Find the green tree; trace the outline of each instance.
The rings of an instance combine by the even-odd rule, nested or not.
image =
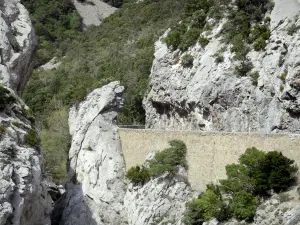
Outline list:
[[[240,191],[234,194],[232,201],[232,203],[230,205],[231,210],[235,218],[242,220],[252,221],[254,216],[259,202],[259,198],[257,197],[255,197],[250,193],[243,190]]]
[[[191,201],[186,204],[187,209],[185,213],[183,218],[183,222],[187,225],[198,225],[203,223],[203,222],[211,220],[212,218],[216,218],[218,221],[222,221],[228,218],[229,214],[228,207],[226,203],[224,202],[220,191],[218,186],[208,185],[206,191],[197,198]]]
[[[164,150],[160,152],[157,152],[154,157],[155,158],[150,161],[150,174],[153,176],[157,176],[161,175],[166,172],[173,173],[177,172],[178,167],[179,165],[184,167],[187,168],[186,154],[187,150],[186,146],[183,141],[177,140],[173,140],[169,142],[169,143],[171,147]]]

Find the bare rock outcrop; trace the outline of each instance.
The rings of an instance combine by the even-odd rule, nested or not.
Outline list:
[[[110,15],[115,12],[116,8],[115,8],[100,0],[73,0],[74,5],[76,9],[82,18],[83,19],[83,23],[86,27],[92,25],[100,25],[103,20]]]
[[[40,147],[38,134],[35,127],[34,120],[28,108],[19,97],[16,93],[21,93],[31,74],[32,70],[32,61],[36,46],[36,41],[33,29],[28,13],[19,0],[0,0],[0,108],[0,225],[50,225],[50,215],[52,208],[52,202],[44,182],[43,159]]]
[[[259,72],[257,86],[252,84],[250,76],[237,77],[234,73],[236,63],[230,50],[230,46],[224,46],[216,34],[222,29],[223,20],[206,36],[211,40],[204,49],[198,43],[186,52],[194,57],[193,66],[185,69],[180,63],[183,55],[179,50],[171,52],[161,38],[156,44],[155,58],[152,68],[150,86],[144,101],[144,107],[146,111],[146,126],[150,128],[171,129],[190,129],[211,131],[272,132],[300,132],[300,105],[299,101],[300,97],[299,86],[300,59],[298,53],[300,49],[299,29],[293,35],[288,34],[289,27],[295,22],[295,27],[299,27],[300,22],[297,16],[300,9],[300,3],[295,0],[288,0],[284,1],[276,0],[275,6],[270,15],[271,21],[271,35],[265,51],[256,52],[253,50],[248,53],[248,57],[254,65],[252,72]],[[216,62],[214,55],[223,47],[227,47],[223,54],[224,62]]]
[[[34,118],[31,116],[27,106],[9,89],[0,86],[0,176],[0,225],[7,225],[11,224],[18,225],[50,225],[50,214],[52,209],[51,200],[44,182],[43,167],[43,160],[39,143],[39,138],[34,126]]]
[[[66,207],[63,212],[61,224],[68,225],[77,225],[88,224],[92,225],[111,224],[123,224],[122,212],[123,208],[123,200],[126,188],[124,181],[125,175],[125,165],[122,153],[120,140],[117,131],[116,121],[117,113],[123,105],[123,93],[124,87],[120,86],[118,82],[113,82],[105,86],[90,93],[85,100],[78,105],[72,108],[69,115],[69,122],[70,132],[72,136],[72,145],[69,153],[70,163],[68,174],[69,181],[66,186]]]
[[[20,0],[0,0],[0,75],[0,82],[6,86],[11,88],[19,93],[21,93],[25,86],[31,74],[33,67],[33,59],[37,44],[36,39],[29,15],[26,9],[20,2]]]
[[[133,184],[129,184],[124,200],[125,209],[127,213],[128,224],[133,225],[149,225],[153,224],[162,225],[166,224],[169,225],[178,225],[182,224],[181,219],[186,208],[185,203],[198,195],[196,192],[192,190],[190,186],[187,182],[187,176],[185,170],[181,169],[176,175],[175,177],[170,178],[167,174],[151,180],[142,186],[134,186]]]

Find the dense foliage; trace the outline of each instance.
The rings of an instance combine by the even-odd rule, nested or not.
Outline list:
[[[11,92],[0,84],[0,110],[4,109],[7,106],[5,105],[11,104],[15,102],[16,102],[16,98],[11,94]]]
[[[187,168],[186,154],[187,150],[185,143],[179,140],[173,140],[169,142],[170,148],[165,149],[162,151],[156,153],[153,159],[149,162],[149,166],[150,174],[155,177],[160,175],[166,172],[172,173],[173,174],[177,172],[178,168],[178,166],[183,166],[181,167]]]
[[[289,159],[276,151],[265,153],[253,147],[254,148],[248,148],[244,154],[239,159],[239,163],[226,166],[227,179],[220,181],[220,187],[213,186],[213,190],[210,185],[204,194],[193,200],[187,203],[187,209],[183,221],[186,225],[197,225],[216,217],[220,221],[232,217],[241,220],[251,221],[254,216],[261,197],[268,195],[269,191],[272,190],[276,192],[284,191],[293,184],[296,178],[297,167],[294,165],[294,161]],[[220,192],[221,189],[223,193]]]
[[[137,166],[129,169],[126,174],[126,178],[130,180],[134,185],[139,185],[139,184],[143,185],[150,180],[151,177],[148,169],[143,166],[142,167],[138,166]]]
[[[81,19],[74,6],[71,0],[22,0],[22,2],[30,13],[31,18],[38,38],[38,42],[39,46],[38,55],[36,63],[36,66],[40,65],[48,61],[56,54],[62,55],[66,52],[67,48],[67,43],[78,35],[82,28]]]
[[[143,184],[147,182],[152,177],[156,177],[161,175],[167,172],[171,176],[175,174],[180,166],[187,168],[186,155],[187,150],[186,146],[183,141],[177,140],[173,140],[169,142],[170,147],[161,151],[156,153],[153,159],[149,160],[149,168],[137,166],[129,169],[126,176],[129,180],[135,184]]]
[[[276,192],[283,191],[287,189],[295,180],[295,176],[297,169],[294,165],[294,161],[287,158],[280,153],[275,151],[266,153],[255,148],[248,148],[245,153],[241,156],[239,160],[239,164],[233,164],[226,166],[226,172],[228,179],[220,181],[226,191],[230,193],[234,193],[243,190],[247,191],[256,195],[266,195],[268,190],[272,189]]]
[[[183,218],[183,223],[191,225],[197,225],[201,224],[206,221],[216,218],[218,221],[222,221],[228,218],[229,214],[229,209],[227,204],[223,200],[222,195],[218,186],[208,185],[206,191],[197,198],[187,203],[187,210]]]

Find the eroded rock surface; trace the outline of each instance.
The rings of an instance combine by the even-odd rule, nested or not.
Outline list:
[[[138,224],[149,225],[154,224],[161,225],[165,224],[176,225],[182,224],[181,221],[185,208],[185,203],[195,197],[197,197],[197,193],[193,191],[187,183],[187,176],[185,170],[181,169],[175,177],[171,178],[166,175],[151,180],[144,185],[137,186],[129,185],[125,196],[124,203],[127,212],[128,224],[133,225],[140,225]]]
[[[4,85],[13,89],[19,93],[21,93],[25,86],[31,74],[33,67],[33,58],[37,44],[32,24],[28,13],[24,6],[20,2],[20,0],[0,0],[0,74],[0,83],[4,84]]]
[[[39,138],[34,126],[34,120],[27,107],[12,91],[0,86],[1,103],[0,104],[0,225],[7,225],[11,224],[18,225],[50,225],[50,215],[52,208],[51,199],[47,192],[47,189],[44,183],[43,166],[43,160],[38,141]]]
[[[123,200],[126,187],[124,182],[125,174],[125,166],[122,154],[121,145],[115,122],[117,113],[123,104],[123,93],[124,87],[120,86],[118,82],[114,82],[99,89],[97,89],[90,93],[84,101],[71,109],[69,117],[70,132],[72,136],[72,145],[69,153],[70,165],[68,175],[69,181],[66,187],[67,194],[66,201],[66,207],[63,213],[62,224],[72,225],[93,224],[97,225],[106,224],[123,224],[122,212],[123,208]]]
[[[21,93],[32,71],[32,61],[36,45],[36,41],[33,29],[28,13],[19,0],[0,0],[0,108],[0,225],[50,225],[50,215],[52,208],[50,195],[48,195],[44,181],[43,160],[39,143],[39,137],[35,127],[34,120],[28,108],[16,94]]]
[[[247,54],[254,66],[252,72],[259,71],[258,86],[253,85],[250,76],[238,77],[234,74],[234,69],[237,62],[233,59],[233,55],[230,51],[230,46],[224,46],[215,35],[222,29],[223,20],[210,33],[206,33],[211,42],[203,49],[198,43],[186,52],[194,57],[193,68],[184,68],[180,62],[183,55],[179,51],[171,52],[161,38],[156,44],[155,60],[153,64],[149,89],[144,101],[144,105],[146,112],[146,124],[147,128],[176,129],[191,129],[213,131],[274,132],[300,132],[300,99],[299,85],[300,63],[299,53],[300,47],[299,30],[290,36],[287,31],[288,27],[295,21],[297,27],[300,23],[299,19],[293,19],[300,11],[300,2],[293,0],[276,0],[274,9],[271,14],[271,35],[265,51],[255,52],[254,50]],[[217,63],[214,56],[223,46],[228,48],[223,54],[224,62]],[[286,79],[279,77],[287,71]]]

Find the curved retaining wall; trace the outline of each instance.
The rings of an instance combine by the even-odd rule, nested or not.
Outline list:
[[[124,157],[127,169],[133,166],[143,164],[149,152],[162,150],[168,146],[168,141],[175,139],[183,140],[187,146],[188,176],[189,181],[194,189],[200,191],[204,190],[207,183],[216,182],[220,179],[226,178],[225,166],[238,161],[239,156],[245,152],[246,148],[254,146],[265,151],[270,151],[275,150],[280,151],[286,156],[294,160],[300,168],[300,134],[267,134],[245,133],[232,133],[210,132],[186,131],[150,130],[128,129],[119,128],[119,133],[121,140]]]

